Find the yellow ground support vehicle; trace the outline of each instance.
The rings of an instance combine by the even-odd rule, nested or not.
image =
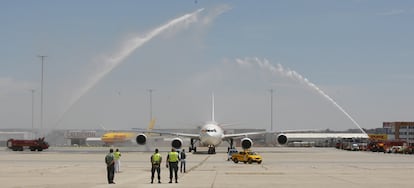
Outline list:
[[[233,154],[231,158],[234,163],[242,162],[252,164],[250,163],[257,162],[259,164],[261,164],[262,160],[262,157],[258,154],[256,152],[250,151],[240,151],[240,152]]]

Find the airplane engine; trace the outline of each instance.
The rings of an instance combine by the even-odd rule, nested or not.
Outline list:
[[[279,134],[277,137],[277,140],[278,144],[283,145],[287,143],[288,141],[288,140],[287,136],[283,134]]]
[[[243,138],[241,141],[241,145],[243,149],[248,149],[252,147],[253,143],[253,141],[249,138]]]
[[[180,149],[181,148],[183,143],[182,139],[178,138],[174,138],[171,143],[171,146],[176,149]]]
[[[147,136],[144,134],[139,134],[136,138],[136,140],[137,144],[142,145],[146,144]]]

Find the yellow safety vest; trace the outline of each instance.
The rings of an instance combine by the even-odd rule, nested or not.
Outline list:
[[[176,152],[169,152],[169,162],[178,162],[179,158],[178,153]]]
[[[119,152],[115,152],[114,155],[115,160],[119,160],[121,155],[121,153]]]
[[[154,153],[156,154],[153,154],[152,158],[152,162],[155,164],[160,164],[161,160],[161,155],[158,153]]]

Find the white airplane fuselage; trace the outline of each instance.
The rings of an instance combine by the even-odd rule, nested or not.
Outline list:
[[[251,134],[255,135],[256,134],[264,134],[262,133],[254,133],[232,134],[224,134],[224,130],[220,126],[214,119],[214,95],[212,95],[212,116],[211,121],[206,122],[201,128],[199,134],[179,133],[168,132],[160,131],[149,131],[155,133],[166,134],[180,136],[171,140],[171,147],[178,149],[182,147],[183,140],[178,137],[190,137],[190,142],[189,152],[193,151],[196,152],[197,150],[195,144],[197,142],[202,146],[208,146],[208,154],[216,154],[215,147],[219,145],[224,141],[228,141],[230,145],[229,149],[234,148],[233,141],[234,138],[245,137],[241,141],[242,147],[251,147],[252,143],[251,139],[247,138],[247,135]],[[142,145],[146,143],[146,136],[143,134],[139,134],[136,138],[137,143]]]
[[[216,146],[220,144],[221,143],[224,136],[224,132],[222,128],[215,122],[208,122],[201,128],[200,133],[200,142],[202,145],[211,146]]]
[[[174,135],[178,137],[172,139],[171,144],[172,147],[178,149],[182,147],[183,142],[180,137],[185,137],[190,138],[190,142],[189,152],[197,152],[197,148],[195,144],[198,142],[202,146],[208,146],[208,154],[215,154],[215,147],[222,143],[223,141],[227,141],[230,145],[229,150],[234,148],[234,139],[240,138],[240,146],[244,149],[248,149],[252,147],[253,143],[252,139],[247,136],[252,135],[261,135],[269,133],[276,134],[276,132],[267,132],[263,131],[257,132],[249,132],[228,134],[224,134],[224,131],[220,125],[215,121],[214,114],[214,95],[212,95],[212,115],[211,121],[206,122],[201,128],[199,134],[187,133],[181,133],[161,131],[149,131],[149,133],[157,133],[161,134]],[[282,145],[288,143],[288,136],[294,138],[295,136],[288,133],[277,133],[277,142]],[[331,137],[331,132],[330,135],[324,134],[321,136],[320,134],[316,135],[319,139],[321,137],[328,138],[359,138],[359,136],[347,136],[343,134],[337,135]],[[146,144],[147,137],[143,134],[139,134],[136,138],[136,142],[141,145]],[[303,134],[299,137],[303,138],[310,137]],[[369,137],[365,133],[365,138]],[[314,134],[310,136],[314,136]]]

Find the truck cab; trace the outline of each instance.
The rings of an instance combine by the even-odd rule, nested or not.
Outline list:
[[[229,149],[228,153],[227,158],[228,161],[232,160],[232,155],[239,152],[238,151],[238,150],[234,148],[230,149]]]

